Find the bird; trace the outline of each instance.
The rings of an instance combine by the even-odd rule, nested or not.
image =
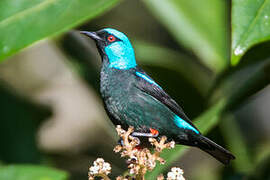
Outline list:
[[[232,153],[201,134],[184,112],[182,108],[169,96],[159,84],[155,81],[141,68],[137,64],[134,50],[130,41],[124,33],[112,28],[105,28],[95,32],[85,31],[80,31],[80,33],[89,37],[94,40],[102,61],[102,65],[100,73],[100,91],[105,110],[114,125],[121,125],[123,128],[134,127],[134,131],[131,135],[138,138],[143,137],[157,137],[164,136],[175,141],[175,143],[199,148],[212,156],[223,164],[228,165],[235,157]]]

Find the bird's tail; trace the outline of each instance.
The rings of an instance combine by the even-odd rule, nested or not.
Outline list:
[[[235,159],[235,156],[230,152],[214,142],[207,138],[203,136],[200,136],[200,140],[198,145],[196,146],[198,147],[212,156],[222,163],[226,165],[227,165],[231,162],[229,161]]]

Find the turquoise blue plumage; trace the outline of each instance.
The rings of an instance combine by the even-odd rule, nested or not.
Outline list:
[[[131,126],[135,127],[135,131],[132,135],[139,138],[144,137],[153,137],[165,135],[170,140],[174,140],[176,143],[186,145],[197,147],[208,153],[224,164],[228,164],[231,160],[235,158],[229,151],[218,145],[209,139],[202,135],[185,114],[181,107],[167,94],[161,86],[157,83],[143,70],[138,66],[136,62],[134,50],[129,40],[125,34],[114,29],[107,28],[96,32],[81,31],[81,33],[86,35],[95,41],[102,60],[102,67],[100,75],[100,90],[104,104],[105,109],[112,122],[116,125],[120,125],[124,128]]]

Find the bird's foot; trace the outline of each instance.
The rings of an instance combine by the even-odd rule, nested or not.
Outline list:
[[[132,141],[136,142],[136,147],[133,149],[141,150],[144,145],[141,144],[141,142],[140,138],[151,138],[155,138],[159,136],[159,134],[158,130],[151,128],[149,128],[149,132],[132,132],[129,136],[130,140],[133,139]],[[121,137],[118,141],[118,144],[122,146],[122,147],[125,146],[124,140]],[[144,139],[143,140],[144,143]],[[140,146],[141,145],[143,146]]]
[[[137,137],[145,137],[154,138],[158,136],[159,134],[158,130],[150,128],[149,130],[151,131],[149,133],[139,132],[132,132],[131,134],[134,138],[134,136]]]

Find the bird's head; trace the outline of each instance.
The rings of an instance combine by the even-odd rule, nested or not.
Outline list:
[[[132,46],[127,36],[123,33],[114,29],[109,28],[105,28],[96,32],[81,31],[80,33],[81,33],[95,40],[99,52],[103,59],[108,60],[109,64],[109,67],[119,69],[128,69],[136,67],[136,63],[134,51]]]

